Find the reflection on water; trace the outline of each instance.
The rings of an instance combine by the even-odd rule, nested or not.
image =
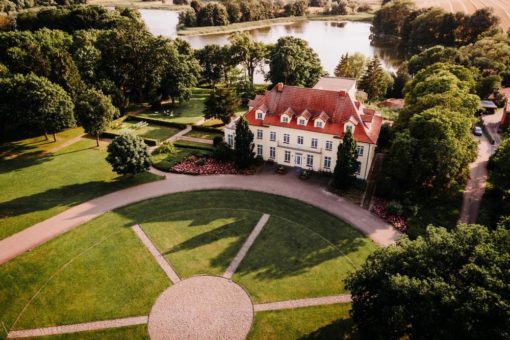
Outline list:
[[[367,56],[371,57],[376,54],[381,58],[383,64],[387,69],[395,70],[400,63],[394,46],[372,46],[370,40],[370,23],[350,22],[343,23],[319,21],[309,21],[286,25],[278,25],[256,29],[248,31],[255,40],[268,44],[275,43],[280,37],[290,35],[306,40],[319,56],[326,71],[332,74],[342,54],[360,52]],[[177,37],[176,28],[178,21],[178,13],[173,11],[140,9],[140,13],[148,28],[154,34],[173,38]],[[228,34],[221,33],[208,35],[184,37],[194,49],[198,49],[210,44],[225,45],[228,41]],[[256,76],[256,82],[261,82],[264,78],[260,74]]]

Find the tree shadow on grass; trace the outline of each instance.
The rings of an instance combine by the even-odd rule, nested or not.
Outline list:
[[[271,226],[271,218],[247,254],[237,271],[241,274],[257,273],[255,277],[261,280],[269,280],[291,276],[297,276],[325,262],[346,256],[350,253],[355,252],[366,243],[366,239],[357,233],[345,238],[340,238],[335,235],[324,235],[318,236],[312,232],[298,227],[282,226],[278,224]],[[256,221],[248,226],[245,221],[239,220],[199,234],[183,242],[164,252],[163,255],[167,255],[204,246],[213,243],[222,238],[239,237],[215,257],[211,259],[210,264],[215,267],[227,267],[239,250],[256,223]],[[211,224],[218,216],[197,215],[190,217],[190,227]],[[158,222],[172,223],[183,220],[182,215],[177,218],[168,217],[158,219]],[[224,212],[226,218],[229,212]],[[346,266],[352,266],[346,261]],[[138,222],[143,224],[143,220]]]
[[[360,339],[360,336],[355,332],[353,324],[352,319],[340,319],[330,324],[320,328],[311,333],[304,336],[299,339],[302,340],[315,340],[319,339],[324,340],[353,339]]]

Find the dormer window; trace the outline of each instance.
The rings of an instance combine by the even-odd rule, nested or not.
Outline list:
[[[289,117],[285,115],[284,114],[281,118],[281,122],[284,123],[289,123]]]
[[[346,124],[345,125],[344,132],[351,131],[352,134],[353,130],[354,126],[352,124],[348,123]]]
[[[324,123],[320,120],[316,120],[315,123],[315,127],[319,128],[323,128],[324,127]]]
[[[263,120],[264,118],[264,112],[263,112],[259,110],[256,113],[256,119],[259,120]]]
[[[306,124],[306,119],[302,118],[299,118],[298,121],[298,125],[303,126],[307,125]]]

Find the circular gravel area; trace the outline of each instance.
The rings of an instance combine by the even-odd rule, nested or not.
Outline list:
[[[240,286],[225,278],[212,276],[196,276],[177,283],[162,293],[156,301],[149,315],[148,328],[150,337],[154,340],[163,339],[244,339],[250,330],[253,318],[253,305],[247,293]]]

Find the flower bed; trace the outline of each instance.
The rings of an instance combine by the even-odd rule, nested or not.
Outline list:
[[[380,199],[375,199],[372,207],[371,212],[383,219],[394,226],[394,228],[402,232],[406,232],[407,227],[406,221],[404,217],[392,214],[387,211],[388,202]]]
[[[191,155],[171,168],[171,171],[177,173],[195,175],[204,175],[227,174],[240,174],[241,172],[235,166],[234,162],[220,162],[210,157],[198,157],[194,155]]]

